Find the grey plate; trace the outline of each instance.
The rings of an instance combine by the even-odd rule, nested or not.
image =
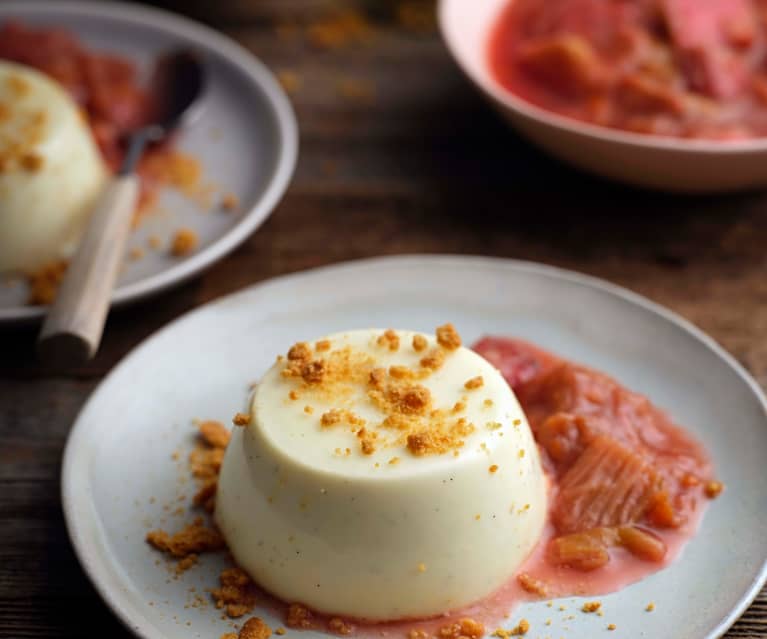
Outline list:
[[[171,258],[163,251],[146,250],[143,258],[134,262],[127,261],[112,300],[114,304],[131,301],[161,290],[192,276],[222,257],[238,245],[266,219],[278,202],[290,181],[297,157],[297,127],[290,103],[267,68],[238,44],[209,28],[172,14],[143,6],[117,3],[19,0],[0,3],[0,22],[16,18],[28,24],[60,26],[72,32],[94,49],[126,55],[145,70],[159,53],[178,46],[191,46],[203,54],[208,65],[208,87],[199,119],[179,136],[178,147],[194,156],[203,164],[203,181],[213,184],[219,193],[212,198],[213,205],[226,193],[234,193],[241,201],[237,212],[213,211],[170,190],[162,194],[159,213],[147,219],[133,235],[129,245],[147,248],[147,238],[155,234],[167,242],[174,230],[182,226],[193,228],[200,237],[200,249],[185,258]],[[7,287],[0,283],[0,322],[25,320],[42,317],[45,309],[25,305],[26,286]]]
[[[98,387],[79,416],[67,444],[63,468],[63,506],[76,553],[104,599],[126,625],[143,639],[210,639],[230,630],[213,609],[185,608],[192,585],[199,591],[215,585],[221,559],[204,555],[200,565],[174,582],[143,540],[148,525],[178,528],[190,515],[174,518],[161,507],[193,489],[178,482],[189,475],[183,460],[193,437],[192,417],[227,419],[245,406],[249,385],[292,343],[334,331],[382,325],[426,331],[450,319],[468,343],[487,333],[523,336],[565,356],[601,369],[651,398],[704,442],[727,489],[706,513],[699,532],[672,566],[618,593],[602,597],[604,617],[580,614],[578,599],[568,599],[549,609],[544,603],[522,605],[509,620],[509,627],[523,616],[532,623],[531,635],[591,639],[602,634],[614,638],[712,639],[721,635],[746,608],[765,581],[767,550],[767,416],[765,398],[754,380],[715,342],[680,317],[632,293],[599,280],[550,267],[499,259],[415,256],[364,261],[280,277],[209,304],[177,320],[139,346]],[[266,611],[256,611],[272,625],[282,625]],[[650,600],[658,606],[653,614],[644,611]],[[171,454],[181,449],[181,461],[174,465]],[[617,630],[608,634],[607,623],[617,623]],[[300,633],[308,639],[319,633]]]

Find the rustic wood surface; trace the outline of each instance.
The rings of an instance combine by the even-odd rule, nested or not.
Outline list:
[[[302,86],[292,94],[301,128],[300,158],[293,184],[270,220],[241,247],[197,279],[162,296],[111,314],[100,353],[93,362],[66,376],[46,372],[34,360],[35,327],[0,327],[0,636],[17,639],[32,637],[130,637],[99,599],[80,568],[67,538],[59,500],[60,459],[67,433],[83,402],[108,372],[133,346],[174,318],[199,304],[275,275],[361,257],[410,253],[480,254],[540,261],[596,275],[633,289],[677,311],[715,337],[764,385],[767,381],[767,197],[763,192],[723,197],[689,198],[632,190],[587,177],[546,158],[509,132],[460,75],[433,29],[406,28],[396,17],[396,2],[365,4],[374,28],[368,42],[321,50],[307,44],[305,26],[324,18],[331,3],[318,0],[200,0],[185,3],[168,1],[232,36],[276,70],[296,72]],[[726,637],[767,637],[767,591],[763,593]]]

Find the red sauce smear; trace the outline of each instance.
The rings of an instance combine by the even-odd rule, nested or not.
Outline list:
[[[628,131],[678,137],[729,140],[767,136],[767,0],[512,0],[501,15],[492,32],[489,44],[489,63],[492,74],[504,88],[539,107],[579,120]]]
[[[522,340],[487,336],[472,347],[500,370],[517,395],[538,444],[544,469],[550,480],[549,521],[541,541],[515,577],[491,596],[463,609],[433,619],[377,624],[344,620],[360,636],[402,636],[417,631],[450,639],[448,630],[462,619],[469,618],[484,624],[485,631],[492,632],[518,603],[564,596],[585,596],[611,593],[662,569],[674,560],[696,532],[707,502],[721,491],[722,485],[711,480],[712,466],[704,447],[641,394],[626,389],[607,375],[556,356]],[[306,627],[326,630],[333,627],[328,617],[310,612]],[[275,612],[285,615],[285,605],[271,599]]]
[[[140,84],[136,67],[130,60],[113,54],[92,52],[85,48],[70,32],[57,28],[30,28],[13,20],[0,25],[0,58],[35,68],[59,82],[81,108],[106,163],[113,172],[121,165],[126,149],[125,143],[128,135],[151,120],[154,103],[148,89]],[[142,186],[142,196],[139,211],[145,210],[155,199],[160,186],[173,180],[179,171],[178,158],[172,151],[169,143],[151,146],[144,154],[138,168]]]

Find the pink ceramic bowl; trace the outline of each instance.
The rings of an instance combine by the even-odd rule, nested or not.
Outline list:
[[[440,0],[438,11],[440,28],[448,48],[463,71],[519,133],[557,157],[580,168],[606,177],[636,185],[681,192],[720,192],[767,186],[767,138],[726,142],[683,139],[625,132],[585,123],[558,115],[535,106],[517,97],[499,84],[492,76],[488,64],[488,45],[490,32],[500,12],[511,0]]]

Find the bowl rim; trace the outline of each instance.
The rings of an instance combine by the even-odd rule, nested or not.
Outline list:
[[[638,147],[645,149],[689,154],[718,155],[758,154],[767,152],[767,136],[743,140],[719,141],[704,139],[694,139],[630,132],[581,121],[547,110],[519,97],[493,80],[490,73],[484,76],[477,73],[466,63],[462,48],[456,44],[453,30],[449,26],[448,12],[450,8],[464,0],[438,0],[437,13],[438,26],[444,43],[459,67],[467,77],[494,101],[503,107],[525,118],[554,129],[558,129],[573,135],[586,137],[609,143]],[[515,0],[505,0],[505,7]]]

